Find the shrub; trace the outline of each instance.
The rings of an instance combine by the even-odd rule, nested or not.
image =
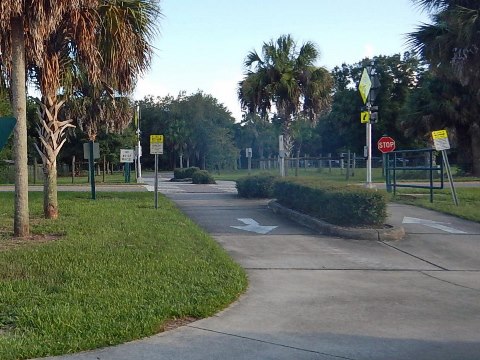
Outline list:
[[[267,174],[261,174],[259,175],[251,176],[236,180],[236,186],[238,193],[240,197],[249,198],[274,198],[274,183],[277,178],[276,176]]]
[[[174,172],[174,178],[177,179],[181,179],[192,178],[192,175],[196,172],[200,170],[198,167],[189,167],[187,168],[175,169]]]
[[[357,186],[342,186],[331,183],[324,183],[302,180],[295,180],[289,179],[275,182],[274,189],[274,194],[278,202],[285,206],[333,224],[347,226],[382,225],[386,218],[386,198],[382,193],[369,189],[361,188]]]
[[[216,183],[213,177],[208,171],[204,170],[199,170],[192,173],[192,182],[195,184],[214,184]]]

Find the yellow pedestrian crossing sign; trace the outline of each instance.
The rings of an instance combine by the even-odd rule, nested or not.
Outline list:
[[[368,111],[362,111],[361,114],[361,121],[362,125],[364,123],[368,123],[370,120],[370,112]]]
[[[368,97],[372,84],[370,77],[368,74],[367,69],[364,68],[359,85],[359,91],[361,95],[364,105],[367,101]]]

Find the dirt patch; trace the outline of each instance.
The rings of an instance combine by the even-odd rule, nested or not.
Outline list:
[[[4,233],[0,232],[0,251],[2,251],[19,248],[44,244],[49,242],[56,241],[64,237],[64,234],[31,234],[30,236],[19,238],[13,237],[11,233]]]
[[[166,322],[162,327],[161,331],[170,331],[180,327],[183,326],[187,325],[199,319],[192,317],[184,317],[186,318],[177,319],[173,319]]]

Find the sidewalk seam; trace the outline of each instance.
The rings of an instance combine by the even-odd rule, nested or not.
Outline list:
[[[322,355],[327,356],[338,359],[349,360],[357,360],[352,358],[326,353],[314,350],[305,349],[293,346],[286,345],[259,339],[257,339],[245,336],[228,333],[226,332],[218,331],[201,327],[190,325],[185,326],[195,329],[219,334],[238,338],[267,344],[282,347],[300,351]]]

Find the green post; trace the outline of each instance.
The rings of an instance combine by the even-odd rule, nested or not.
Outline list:
[[[130,163],[126,162],[128,163],[124,163],[124,171],[125,183],[130,183],[131,179],[131,174]]]
[[[95,184],[95,177],[94,156],[94,141],[90,141],[89,144],[89,170],[91,189],[92,195],[92,199],[95,200],[96,199]]]

